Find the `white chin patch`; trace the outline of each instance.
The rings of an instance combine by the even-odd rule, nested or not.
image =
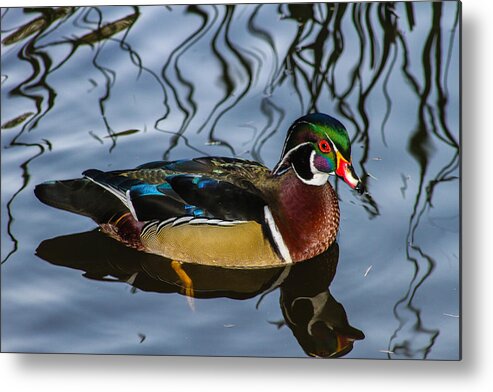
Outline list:
[[[310,170],[313,176],[310,180],[307,179],[300,176],[296,171],[295,167],[293,165],[293,169],[299,179],[304,183],[310,185],[317,186],[321,186],[327,183],[329,177],[329,173],[319,171],[314,165],[314,161],[316,154],[313,150],[310,156]]]
[[[313,178],[310,180],[308,180],[300,178],[304,183],[311,185],[317,186],[321,186],[327,183],[329,176],[327,173],[319,172],[313,174]]]

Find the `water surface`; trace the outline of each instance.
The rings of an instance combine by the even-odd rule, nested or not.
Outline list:
[[[240,5],[2,9],[1,108],[2,351],[33,352],[162,354],[172,355],[341,356],[348,358],[430,359],[459,359],[459,268],[459,71],[460,3],[438,2],[291,5]],[[344,123],[352,139],[353,162],[369,192],[361,197],[335,178],[331,180],[339,195],[342,219],[337,244],[315,260],[285,270],[231,271],[188,265],[196,290],[196,299],[188,300],[168,260],[130,250],[101,235],[90,220],[45,206],[32,194],[35,185],[46,180],[76,178],[87,168],[107,170],[133,167],[148,161],[215,155],[253,159],[272,167],[278,161],[287,128],[298,117],[314,110],[331,114]]]

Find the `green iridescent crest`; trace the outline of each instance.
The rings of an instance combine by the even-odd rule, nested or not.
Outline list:
[[[351,155],[351,146],[349,136],[344,126],[337,120],[329,116],[326,115],[316,116],[317,117],[323,117],[324,122],[314,122],[310,124],[311,129],[321,138],[328,139],[332,142],[335,147],[341,154],[346,160],[350,161]]]
[[[337,158],[334,150],[337,150],[343,158],[349,162],[351,161],[351,148],[349,136],[344,126],[336,119],[328,115],[320,113],[312,113],[298,119],[289,130],[281,157],[285,157],[304,144],[310,143],[319,156],[323,157],[329,161],[328,163],[331,168],[335,169],[337,164]],[[324,149],[320,148],[320,143],[325,140],[330,143],[330,148]]]

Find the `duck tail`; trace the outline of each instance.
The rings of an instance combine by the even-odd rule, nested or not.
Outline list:
[[[69,180],[59,181],[51,181],[40,184],[35,187],[34,192],[37,198],[43,203],[56,208],[89,217],[99,224],[109,222],[114,216],[129,211],[120,200],[108,191],[99,186],[86,178]]]

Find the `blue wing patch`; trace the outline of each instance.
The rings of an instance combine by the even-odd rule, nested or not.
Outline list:
[[[253,220],[263,224],[263,208],[266,203],[260,196],[226,181],[214,179],[202,174],[172,174],[165,176],[165,181],[159,184],[152,184],[136,179],[128,177],[125,172],[120,171],[112,172],[104,172],[97,170],[88,170],[84,174],[94,182],[113,193],[129,206],[136,219],[140,221],[164,221],[174,218],[187,217],[227,221],[246,221]],[[192,163],[188,162],[177,162],[177,166]],[[148,164],[151,168],[159,163]],[[198,161],[191,165],[201,165]]]

